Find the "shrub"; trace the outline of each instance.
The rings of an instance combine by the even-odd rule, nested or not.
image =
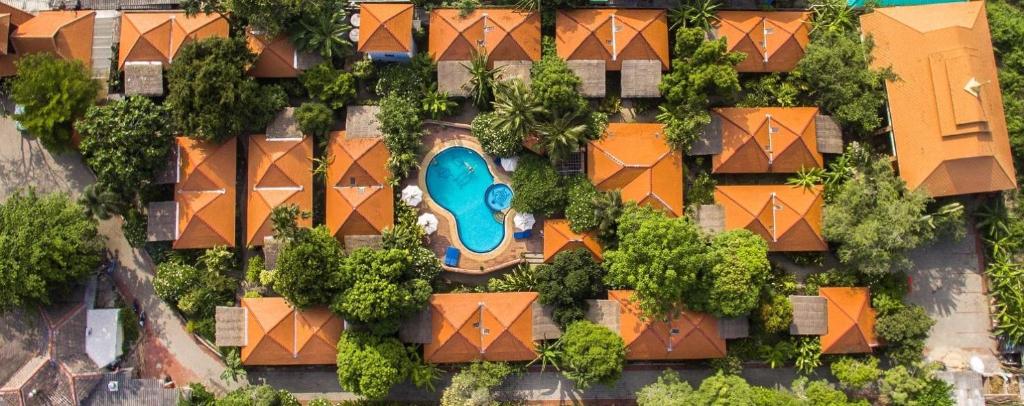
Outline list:
[[[333,125],[334,118],[333,111],[326,105],[322,103],[310,102],[306,102],[299,106],[295,111],[295,118],[297,122],[299,130],[304,134],[316,137],[323,137],[330,131]]]
[[[434,63],[428,53],[420,53],[415,55],[409,63],[403,64],[390,64],[379,70],[378,81],[375,88],[375,92],[378,96],[385,97],[392,96],[414,100],[420,100],[436,81]]]
[[[717,316],[724,317],[739,317],[747,314],[756,308],[763,288],[767,283],[771,266],[767,257],[767,245],[763,238],[745,229],[740,229],[723,232],[714,236],[707,257],[710,269],[702,274],[699,286],[690,296],[689,305],[701,304],[695,308],[703,309]]]
[[[62,152],[70,148],[72,122],[83,115],[94,102],[100,87],[99,83],[92,80],[90,71],[79,60],[63,60],[49,53],[35,53],[20,57],[16,63],[17,74],[12,81],[11,90],[11,98],[17,104],[23,107],[23,112],[14,117],[26,130],[30,135],[38,138],[42,145],[51,151]]]
[[[533,154],[525,154],[520,157],[518,169],[512,174],[512,188],[515,192],[513,197],[512,208],[518,212],[540,214],[547,216],[551,216],[562,211],[566,205],[567,193],[561,182],[561,177],[549,162]]]
[[[564,360],[566,367],[565,375],[576,384],[578,388],[584,389],[595,383],[610,385],[616,382],[620,377],[625,360],[625,344],[619,335],[605,327],[586,321],[577,321],[569,326],[562,337],[563,342]]]
[[[951,396],[952,387],[944,382],[935,378],[933,374],[933,369],[929,366],[911,369],[903,365],[898,365],[884,372],[880,384],[880,397],[884,404],[903,406],[952,406],[954,403]]]
[[[263,405],[296,406],[300,406],[299,402],[295,397],[285,390],[278,390],[269,385],[262,384],[260,385],[244,386],[228,393],[222,398],[216,401],[216,406],[240,406]]]
[[[233,267],[233,254],[222,247],[217,247],[206,250],[198,261],[198,266],[187,264],[180,259],[175,259],[158,265],[153,282],[154,291],[164,300],[173,305],[187,317],[198,321],[213,317],[216,306],[234,304],[234,292],[237,286],[235,280],[226,275]]]
[[[339,271],[344,260],[344,251],[340,243],[324,225],[300,234],[298,238],[286,241],[280,251],[273,280],[273,289],[299,309],[315,305],[329,304],[336,290],[333,280]]]
[[[923,307],[916,305],[906,305],[895,310],[878,316],[875,328],[876,334],[889,345],[890,356],[895,361],[902,364],[914,364],[920,359],[928,334],[935,321],[929,317]]]
[[[762,332],[769,334],[774,334],[788,331],[793,317],[792,310],[792,305],[787,296],[779,295],[771,295],[765,302],[761,304],[756,314],[756,318]]]
[[[246,269],[246,273],[245,280],[250,283],[259,284],[260,282],[260,274],[266,270],[265,265],[265,261],[262,255],[254,255],[249,258]]]
[[[572,183],[568,192],[568,203],[565,210],[565,214],[571,228],[574,232],[581,233],[593,230],[599,226],[598,211],[595,205],[595,199],[599,193],[590,181],[584,177],[578,177]]]
[[[421,127],[420,113],[415,103],[410,99],[400,96],[396,93],[392,93],[380,100],[380,110],[376,117],[379,122],[379,128],[384,137],[384,141],[390,153],[388,167],[394,181],[408,176],[411,171],[418,167],[418,155],[424,133]]]
[[[496,119],[496,113],[485,113],[477,116],[472,121],[471,126],[473,135],[478,139],[484,152],[490,155],[498,157],[511,157],[519,154],[522,150],[523,139],[510,132],[501,130],[495,123]]]
[[[878,367],[878,359],[870,356],[863,359],[848,357],[844,357],[835,362],[831,366],[832,374],[836,377],[843,388],[850,390],[862,390],[867,388],[877,381],[883,372]]]
[[[346,390],[370,399],[380,399],[386,396],[393,386],[405,380],[408,376],[411,366],[406,349],[401,342],[394,338],[380,337],[365,333],[349,331],[344,331],[338,342],[337,373],[340,386]]]
[[[605,290],[602,282],[605,272],[601,265],[595,261],[589,250],[581,248],[558,253],[551,264],[540,265],[536,270],[537,286],[541,303],[554,306],[553,315],[554,320],[563,328],[569,325],[573,322],[584,318],[587,307],[586,299],[594,298]]]
[[[656,382],[643,387],[637,392],[636,401],[639,406],[688,406],[693,404],[689,402],[693,392],[692,387],[686,382],[681,380],[679,374],[670,370],[665,370]]]
[[[441,406],[460,406],[472,404],[477,405],[490,405],[497,404],[496,388],[501,385],[505,378],[513,372],[513,368],[505,363],[484,361],[471,363],[453,376],[451,384],[445,390],[442,395]]]
[[[354,99],[356,94],[355,79],[351,73],[334,69],[329,62],[323,62],[307,70],[301,74],[300,79],[311,97],[333,110],[339,110]]]
[[[409,251],[400,249],[382,249],[378,250],[364,248],[353,251],[343,262],[335,280],[340,289],[335,295],[330,308],[342,316],[346,321],[365,324],[376,334],[390,334],[397,331],[399,322],[426,305],[431,293],[430,280],[423,279],[417,274]]]

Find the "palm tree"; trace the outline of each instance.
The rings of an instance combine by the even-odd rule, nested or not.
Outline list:
[[[549,122],[540,124],[537,128],[540,140],[540,144],[553,164],[557,164],[573,153],[577,152],[580,146],[587,138],[587,125],[581,122],[579,114],[573,110],[560,115],[556,116]]]
[[[562,340],[559,339],[554,341],[541,341],[537,342],[536,347],[537,357],[526,365],[527,368],[539,361],[541,362],[541,373],[543,373],[547,365],[551,364],[556,370],[561,371],[561,370],[558,364],[561,360],[563,353],[561,348]]]
[[[464,89],[468,91],[473,101],[473,103],[478,109],[485,110],[489,107],[494,95],[494,88],[497,78],[498,68],[490,69],[487,66],[487,56],[482,52],[474,52],[469,64],[461,64],[469,71],[470,77],[469,82],[464,85]]]
[[[594,196],[592,201],[597,221],[597,236],[599,241],[606,247],[613,247],[615,243],[618,223],[618,219],[621,215],[623,210],[623,204],[621,198],[621,193],[618,189],[600,193]]]
[[[822,30],[829,33],[834,33],[853,32],[857,30],[857,15],[853,9],[848,4],[846,0],[817,0],[812,3],[811,8],[814,16],[813,18],[812,31]]]
[[[540,11],[541,7],[541,0],[517,0],[515,7],[518,11],[527,12]]]
[[[96,183],[86,186],[78,202],[85,208],[87,216],[95,217],[100,220],[105,220],[109,219],[115,214],[123,212],[126,206],[120,195],[110,190],[107,186],[100,183]]]
[[[225,368],[220,377],[224,381],[230,380],[234,382],[238,382],[240,378],[244,380],[247,375],[246,371],[242,365],[238,348],[231,348],[224,356]]]
[[[794,177],[787,179],[786,184],[809,191],[823,180],[824,174],[824,170],[821,168],[806,168],[802,167],[796,174]]]
[[[342,9],[338,9],[333,12],[315,13],[308,13],[304,15],[291,39],[299,50],[318,53],[323,58],[328,60],[345,57],[352,50],[352,45],[346,35],[351,28],[347,22],[347,13]]]
[[[458,104],[450,99],[447,92],[437,91],[437,84],[435,83],[424,90],[424,97],[422,101],[422,110],[428,113],[432,119],[437,120],[454,113]]]
[[[539,104],[527,85],[519,78],[499,83],[496,87],[493,107],[496,114],[494,124],[499,130],[515,136],[516,139],[525,139],[536,123],[535,117],[544,113],[543,107]]]
[[[717,0],[684,0],[679,6],[669,12],[669,17],[672,22],[671,31],[681,27],[699,28],[706,31],[710,31],[714,22],[718,20],[716,12],[720,5]]]

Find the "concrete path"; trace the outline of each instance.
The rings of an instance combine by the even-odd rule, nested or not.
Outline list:
[[[156,342],[153,348],[163,347],[166,353],[155,368],[164,371],[177,382],[184,383],[197,380],[216,390],[226,390],[231,388],[218,378],[224,368],[219,357],[200,344],[185,329],[184,321],[169,306],[156,296],[152,286],[154,264],[145,252],[133,249],[124,237],[119,218],[99,222],[99,233],[105,237],[108,251],[115,254],[121,265],[114,276],[120,291],[131,300],[136,298],[147,315],[147,333],[151,338],[143,342]],[[33,185],[39,193],[65,192],[77,197],[85,186],[94,182],[94,176],[82,161],[80,155],[74,152],[53,156],[36,141],[28,139],[17,132],[10,118],[0,118],[0,202],[16,191]]]

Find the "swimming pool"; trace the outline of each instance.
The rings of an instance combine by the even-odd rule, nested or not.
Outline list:
[[[463,147],[450,147],[440,152],[432,158],[426,170],[425,179],[427,192],[432,199],[455,218],[459,239],[468,250],[478,253],[486,253],[492,251],[501,243],[505,236],[504,218],[500,211],[508,207],[512,192],[507,185],[494,183],[494,179],[484,158],[473,150]],[[491,205],[502,208],[498,211],[492,210]]]

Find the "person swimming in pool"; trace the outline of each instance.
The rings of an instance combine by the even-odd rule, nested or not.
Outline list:
[[[475,168],[472,167],[468,162],[464,161],[463,163],[469,173],[473,173],[475,172]]]

